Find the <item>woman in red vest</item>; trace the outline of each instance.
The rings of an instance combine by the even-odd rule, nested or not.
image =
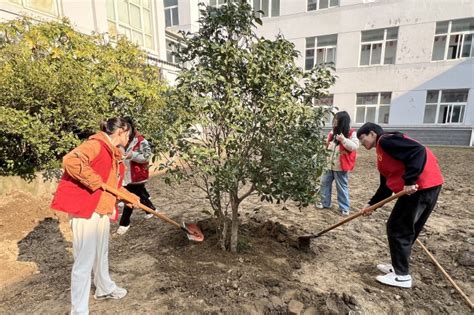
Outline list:
[[[110,186],[123,189],[121,183],[123,176],[122,152],[119,148],[127,145],[131,126],[121,118],[112,118],[101,124],[101,132],[93,135],[86,141],[63,157],[64,172],[51,205],[53,209],[69,213],[73,237],[73,248],[74,262],[71,274],[71,314],[88,314],[88,305],[91,282],[91,272],[94,272],[94,282],[96,289],[94,297],[98,299],[121,299],[127,294],[127,290],[119,287],[110,279],[108,264],[108,245],[110,225],[110,218],[116,210],[116,197],[100,189],[104,183]]]
[[[150,199],[150,196],[145,186],[146,183],[149,177],[149,162],[152,155],[152,151],[149,143],[136,129],[132,119],[127,117],[128,118],[123,118],[132,126],[131,135],[131,140],[124,155],[125,157],[124,161],[126,168],[123,184],[127,190],[135,194],[140,198],[140,202],[145,205],[154,210],[156,209]],[[126,233],[130,227],[130,219],[133,212],[133,207],[125,205],[120,220],[119,227],[116,232],[121,235]],[[153,217],[153,214],[145,214],[146,219]]]
[[[327,143],[327,148],[330,152],[328,163],[328,169],[323,175],[321,179],[321,185],[320,192],[322,201],[315,206],[321,209],[326,208],[330,208],[331,204],[332,184],[335,180],[337,192],[337,197],[340,213],[345,216],[349,215],[350,209],[350,202],[348,180],[348,172],[354,169],[356,157],[356,151],[359,146],[359,141],[354,130],[350,128],[350,116],[346,111],[342,111],[335,114],[333,121],[333,130],[328,134]]]
[[[376,267],[385,274],[376,277],[377,281],[388,285],[406,288],[412,287],[412,278],[409,272],[409,260],[413,244],[418,236],[436,204],[442,185],[444,181],[435,156],[430,150],[418,142],[399,132],[386,133],[379,125],[372,123],[366,123],[358,130],[357,135],[362,145],[369,150],[375,147],[377,155],[377,167],[380,173],[380,186],[363,210],[364,216],[373,213],[366,208],[404,189],[408,194],[398,199],[387,222],[387,233],[392,264],[380,264]]]

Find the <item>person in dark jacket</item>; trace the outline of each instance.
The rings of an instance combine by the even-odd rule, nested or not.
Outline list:
[[[387,234],[391,258],[391,264],[380,264],[376,267],[386,275],[376,276],[377,281],[388,285],[406,288],[412,287],[412,278],[409,272],[409,260],[413,244],[418,236],[436,204],[442,185],[444,181],[435,155],[426,147],[417,141],[400,132],[385,132],[379,125],[372,123],[366,123],[356,132],[361,144],[368,150],[376,147],[377,159],[377,165],[380,175],[380,184],[376,192],[362,211],[364,215],[369,215],[373,212],[368,207],[400,191],[404,190],[407,194],[398,199],[387,222]]]

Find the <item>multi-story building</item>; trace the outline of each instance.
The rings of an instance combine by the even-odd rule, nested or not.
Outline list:
[[[337,81],[331,89],[329,98],[318,100],[318,104],[333,105],[349,112],[356,127],[369,121],[378,123],[389,130],[395,129],[404,131],[428,144],[474,145],[474,4],[472,0],[249,0],[253,7],[264,11],[263,26],[257,29],[258,34],[271,39],[280,32],[302,53],[297,63],[306,70],[322,63],[333,63],[336,69]],[[179,18],[171,27],[175,31],[179,29],[192,31],[197,29],[197,0],[174,0]],[[225,4],[228,0],[206,0],[208,4],[217,7]]]
[[[368,121],[379,123],[388,130],[402,130],[428,144],[474,145],[474,3],[470,0],[249,0],[255,10],[263,10],[263,26],[258,28],[258,34],[270,38],[281,32],[302,53],[296,62],[305,70],[322,63],[331,63],[336,67],[337,83],[330,89],[330,96],[316,103],[333,106],[349,112],[356,127]],[[47,18],[69,17],[79,30],[88,33],[92,31],[124,34],[147,50],[152,60],[157,60],[168,80],[173,81],[178,71],[171,43],[179,41],[178,30],[193,32],[198,30],[199,0],[87,0],[83,1],[63,0],[4,0],[0,7],[0,18],[10,18],[24,11]],[[216,7],[225,5],[228,0],[202,0],[207,4]]]
[[[42,0],[0,0],[0,21],[13,19],[23,15],[26,15],[38,20],[56,20],[67,17],[76,29],[84,34],[99,33],[108,33],[113,36],[117,34],[121,34],[126,36],[146,51],[150,62],[157,64],[160,68],[164,78],[173,83],[179,68],[174,64],[167,61],[167,50],[166,39],[168,35],[165,30],[165,16],[163,0]]]

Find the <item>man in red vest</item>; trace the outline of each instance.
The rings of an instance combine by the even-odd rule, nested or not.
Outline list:
[[[380,264],[376,267],[386,275],[376,276],[377,281],[388,285],[406,288],[412,288],[412,278],[409,273],[409,260],[413,244],[418,236],[436,204],[442,185],[444,181],[435,156],[430,150],[418,142],[399,132],[385,132],[379,125],[372,123],[366,123],[358,130],[357,135],[362,145],[368,150],[376,147],[377,159],[377,167],[380,173],[380,186],[363,210],[364,215],[369,215],[373,212],[366,208],[400,191],[404,190],[408,193],[398,199],[387,222],[387,232],[392,264]]]

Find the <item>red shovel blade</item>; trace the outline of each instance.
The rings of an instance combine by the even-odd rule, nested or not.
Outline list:
[[[186,232],[188,239],[192,241],[201,242],[204,240],[204,236],[201,230],[197,225],[198,224],[183,223],[183,229],[187,231]]]

